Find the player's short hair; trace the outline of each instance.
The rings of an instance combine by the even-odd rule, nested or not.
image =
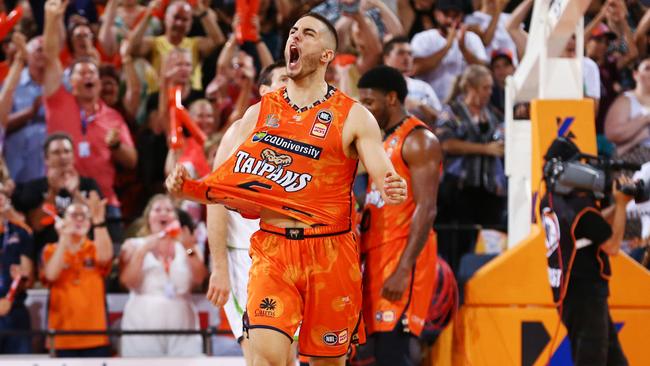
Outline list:
[[[258,88],[263,85],[270,86],[272,83],[272,72],[277,68],[286,68],[286,62],[284,59],[280,59],[267,66],[262,69],[258,77],[257,86]]]
[[[398,36],[394,37],[384,44],[383,49],[383,56],[385,57],[389,55],[397,44],[408,43],[410,43],[408,37],[404,36]]]
[[[357,85],[359,89],[370,89],[379,90],[385,93],[396,92],[399,102],[403,104],[408,93],[406,81],[401,73],[396,69],[385,65],[381,65],[373,68],[362,75]]]
[[[55,141],[62,140],[67,140],[73,148],[73,146],[74,146],[72,138],[69,134],[62,132],[55,132],[53,133],[48,135],[44,142],[43,149],[45,157],[46,156],[47,156],[50,145]]]
[[[306,17],[311,17],[316,19],[320,21],[321,23],[325,24],[328,30],[332,35],[334,38],[335,42],[335,46],[334,51],[338,50],[339,42],[338,35],[336,30],[334,26],[327,18],[322,15],[315,12],[308,12],[299,18],[299,20]]]

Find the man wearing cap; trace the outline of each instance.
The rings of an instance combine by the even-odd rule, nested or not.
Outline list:
[[[505,82],[507,77],[514,74],[515,68],[513,61],[513,54],[507,49],[497,49],[491,52],[490,70],[491,70],[494,82],[490,102],[492,106],[504,114],[505,104]]]
[[[412,40],[411,45],[413,49],[414,63],[414,74],[431,85],[439,98],[446,99],[456,76],[461,74],[468,64],[487,64],[488,58],[482,42],[479,36],[472,32],[467,30],[465,25],[461,25],[463,13],[462,4],[453,0],[439,0],[436,5],[434,16],[439,25],[437,29],[426,30],[415,35]]]

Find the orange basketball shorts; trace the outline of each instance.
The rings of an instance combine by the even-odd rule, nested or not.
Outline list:
[[[299,338],[300,354],[317,357],[339,357],[345,355],[359,325],[361,312],[361,276],[358,247],[355,234],[347,228],[322,227],[306,229],[282,229],[261,223],[261,229],[252,236],[250,251],[252,266],[249,273],[247,316],[244,323],[247,329],[264,328],[276,330],[291,339],[300,326]]]
[[[363,315],[368,335],[378,332],[389,332],[395,329],[399,321],[404,323],[404,329],[417,336],[421,334],[432,298],[436,281],[437,249],[435,234],[430,236],[419,256],[415,266],[412,271],[409,285],[400,300],[392,302],[382,297],[381,293],[385,281],[393,272],[398,264],[407,243],[407,238],[370,249],[366,255],[363,279]]]

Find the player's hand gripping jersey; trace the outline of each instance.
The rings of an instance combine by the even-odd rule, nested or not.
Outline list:
[[[357,160],[345,156],[342,144],[342,132],[345,121],[354,101],[331,86],[325,99],[309,107],[298,109],[288,101],[285,87],[262,98],[258,120],[253,132],[237,150],[217,169],[201,181],[187,181],[183,186],[183,192],[191,197],[223,204],[228,208],[235,209],[248,218],[258,217],[261,209],[269,209],[311,225],[340,225],[349,227],[352,205],[351,186],[356,172]]]

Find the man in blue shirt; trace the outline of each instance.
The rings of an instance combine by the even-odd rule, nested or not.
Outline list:
[[[22,58],[20,50],[13,59],[10,72],[3,87],[3,97],[0,101],[0,110],[11,112],[7,115],[0,114],[0,122],[5,129],[4,156],[12,178],[17,183],[23,183],[27,181],[43,177],[45,173],[44,161],[42,149],[47,134],[44,109],[41,105],[42,85],[45,63],[42,45],[42,37],[38,36],[26,44],[26,56]],[[12,73],[20,72],[19,77],[12,77]]]

